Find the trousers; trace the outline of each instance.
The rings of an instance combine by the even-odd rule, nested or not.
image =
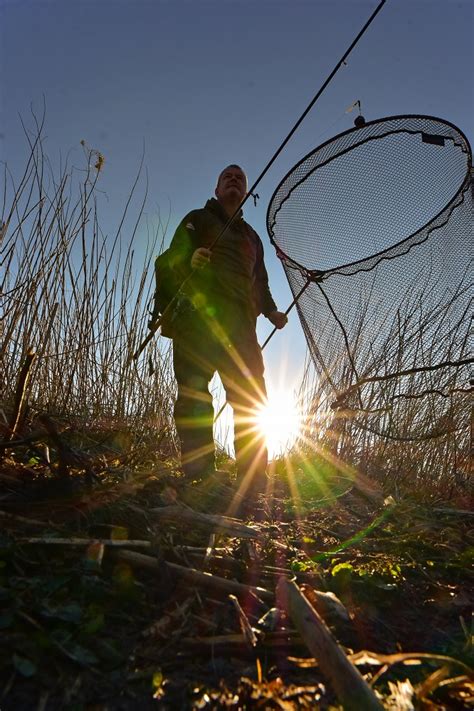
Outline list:
[[[259,408],[263,406],[266,400],[263,360],[255,329],[255,320],[243,313],[241,318],[234,313],[231,329],[216,321],[210,322],[198,318],[190,319],[177,330],[173,338],[173,361],[175,377],[177,382],[177,397],[174,410],[175,422],[181,446],[182,467],[186,476],[194,478],[214,470],[215,448],[213,434],[214,413],[209,384],[215,372],[219,374],[225,390],[227,402],[232,406],[234,413],[234,443],[238,478],[264,476],[268,461],[268,455],[263,434],[259,430],[256,420]]]

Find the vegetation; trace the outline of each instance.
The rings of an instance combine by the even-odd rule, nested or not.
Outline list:
[[[148,349],[148,363],[138,367],[131,359],[146,326],[152,271],[150,264],[160,249],[165,227],[160,222],[153,233],[148,232],[146,245],[136,245],[138,226],[142,225],[144,198],[132,226],[128,226],[128,211],[139,179],[137,175],[116,232],[112,237],[101,233],[98,216],[99,182],[104,160],[99,152],[89,148],[82,142],[85,166],[81,169],[62,163],[57,174],[44,152],[43,121],[37,122],[34,140],[25,128],[30,154],[24,173],[17,184],[5,165],[5,185],[1,217],[3,274],[1,288],[3,306],[1,360],[3,375],[0,397],[4,407],[11,410],[15,399],[18,375],[29,352],[36,354],[29,373],[28,399],[30,422],[40,411],[67,418],[79,430],[124,430],[138,440],[169,431],[174,387],[169,366],[169,349],[156,341]]]
[[[275,462],[265,490],[247,499],[245,522],[208,516],[234,511],[233,463],[221,453],[221,466],[229,475],[221,482],[186,484],[178,470],[172,416],[174,393],[169,350],[158,338],[149,345],[143,365],[130,360],[145,330],[152,257],[160,250],[166,225],[148,233],[147,247],[141,253],[134,244],[143,218],[144,200],[125,241],[124,236],[138,176],[114,236],[102,235],[99,218],[99,180],[105,163],[101,154],[83,145],[85,166],[81,171],[64,163],[56,174],[44,153],[43,120],[37,120],[33,139],[25,129],[30,151],[26,169],[17,183],[6,167],[2,211],[2,300],[0,481],[0,629],[0,706],[4,709],[89,709],[341,708],[332,681],[324,675],[295,629],[296,623],[276,589],[279,578],[292,578],[324,619],[350,663],[357,667],[385,708],[470,709],[474,695],[468,669],[473,660],[470,614],[472,582],[469,571],[473,551],[466,430],[402,448],[396,442],[363,435],[350,415],[324,411],[317,381],[303,383],[309,404],[305,436],[292,453]],[[429,471],[445,457],[433,480]]]

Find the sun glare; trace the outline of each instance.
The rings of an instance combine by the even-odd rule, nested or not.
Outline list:
[[[269,457],[273,458],[284,453],[295,441],[300,433],[301,423],[301,415],[297,403],[293,394],[287,391],[277,391],[269,394],[267,405],[260,411],[257,420],[257,425],[260,430],[265,436],[269,453]]]

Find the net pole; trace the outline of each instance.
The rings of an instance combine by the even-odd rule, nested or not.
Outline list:
[[[284,313],[287,316],[309,285],[313,279],[308,278],[304,285],[295,297]],[[266,346],[278,329],[275,326],[274,328],[264,342],[261,347],[262,352]],[[221,407],[214,419],[213,423],[216,423],[219,418],[222,414],[224,410],[227,405],[227,400]]]
[[[287,316],[292,309],[296,304],[300,298],[311,282],[312,280],[308,278],[304,285],[295,297],[284,313]],[[274,328],[261,346],[261,350],[263,350],[271,339],[278,329],[279,328],[275,327]]]

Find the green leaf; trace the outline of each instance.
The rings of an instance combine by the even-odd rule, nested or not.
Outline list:
[[[300,572],[314,572],[317,570],[317,566],[315,564],[312,560],[298,560],[296,559],[291,561],[290,567],[293,571]]]
[[[19,656],[21,655],[14,654],[12,658],[13,665],[16,671],[26,678],[32,677],[36,673],[37,669],[36,665],[31,661],[25,657]]]
[[[152,683],[154,688],[160,687],[162,685],[164,677],[162,672],[160,668],[153,674]]]
[[[331,575],[335,577],[339,575],[344,575],[351,576],[354,572],[354,568],[352,564],[347,562],[344,562],[337,564],[333,567],[331,571]]]

